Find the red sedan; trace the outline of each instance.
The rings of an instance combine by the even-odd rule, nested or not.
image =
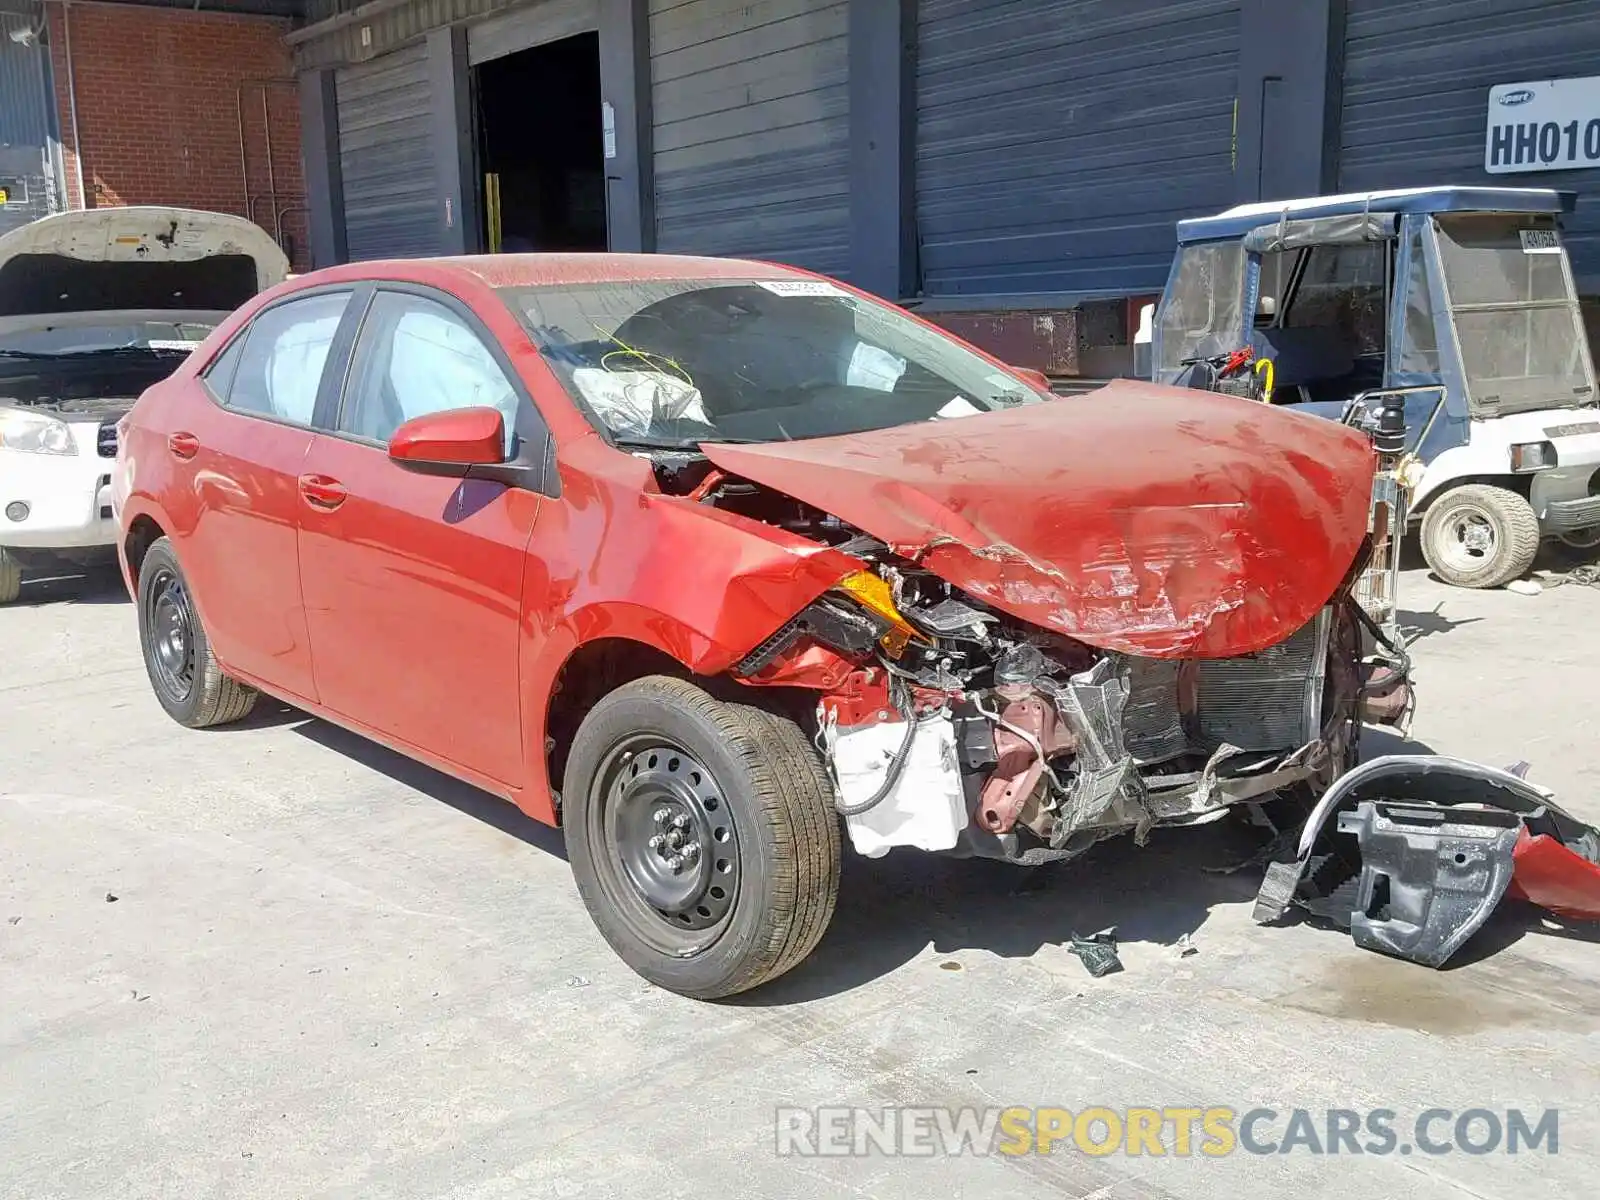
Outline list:
[[[264,691],[492,791],[563,830],[582,897],[609,943],[644,977],[694,997],[726,996],[781,974],[810,953],[832,917],[843,832],[871,857],[897,846],[1031,864],[1071,857],[1106,835],[1201,819],[1227,805],[1284,791],[1316,792],[1353,759],[1360,689],[1358,619],[1348,589],[1365,535],[1373,451],[1354,430],[1230,397],[1126,383],[1087,398],[1051,400],[1035,383],[914,316],[830,280],[770,264],[657,256],[554,255],[358,264],[321,271],[280,286],[244,306],[123,420],[115,490],[123,557],[154,693],[173,718],[195,728],[239,719]]]

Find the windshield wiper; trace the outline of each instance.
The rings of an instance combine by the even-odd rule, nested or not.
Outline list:
[[[735,444],[762,444],[774,439],[738,437],[721,435],[673,440],[637,435],[624,435],[612,433],[612,440],[618,448],[643,449],[697,453],[702,445]]]
[[[190,351],[137,345],[127,345],[61,352],[34,352],[0,348],[0,358],[51,362],[135,356],[187,356]]]

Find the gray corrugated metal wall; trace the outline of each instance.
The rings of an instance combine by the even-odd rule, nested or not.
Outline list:
[[[436,210],[440,193],[430,136],[430,92],[425,43],[417,43],[372,61],[337,71],[338,119],[348,252],[351,260],[423,256],[441,253],[441,218]]]
[[[1454,183],[1553,187],[1580,191],[1579,211],[1568,223],[1568,242],[1574,266],[1587,293],[1600,292],[1600,169],[1490,176],[1482,170],[1489,87],[1499,83],[1600,74],[1600,4],[1583,0],[1347,0],[1338,185],[1343,190]]]
[[[849,149],[847,3],[824,0],[650,0],[650,33],[657,250],[769,258],[837,275],[849,275],[848,162]]]
[[[935,296],[1160,291],[1170,266],[1177,218],[1219,210],[1234,201],[1232,137],[1240,25],[1238,0],[1090,0],[1045,4],[1030,0],[920,0],[917,51],[916,208],[924,295]]]
[[[64,208],[55,110],[47,47],[42,30],[42,9],[28,5],[26,11],[0,12],[0,182],[7,184],[12,198],[0,208],[0,234]],[[13,34],[24,35],[32,32],[31,45],[13,40]]]

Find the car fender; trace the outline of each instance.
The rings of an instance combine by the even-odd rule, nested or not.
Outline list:
[[[668,657],[690,675],[709,677],[726,672],[820,595],[863,565],[860,560],[794,533],[655,489],[646,464],[619,456],[594,438],[588,447],[569,447],[563,456],[560,500],[543,505],[531,543],[524,589],[525,624],[520,675],[528,786],[523,808],[539,820],[555,819],[545,746],[553,688],[563,668],[583,647],[605,639],[630,642]]]
[[[1518,444],[1549,441],[1557,447],[1558,467],[1591,466],[1600,462],[1600,435],[1565,436],[1552,434],[1552,429],[1575,421],[1573,410],[1542,410],[1471,421],[1469,442],[1443,451],[1428,462],[1417,487],[1411,510],[1417,513],[1453,483],[1494,481],[1506,487],[1523,478],[1538,478],[1539,472],[1513,476],[1510,470],[1510,447]],[[1576,494],[1585,494],[1581,487]]]

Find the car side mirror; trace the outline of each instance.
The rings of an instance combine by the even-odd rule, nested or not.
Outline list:
[[[465,476],[471,467],[497,465],[505,461],[505,436],[504,417],[498,409],[487,407],[471,407],[427,414],[408,421],[395,430],[387,446],[390,459],[401,466],[419,473],[457,477]]]
[[[1050,380],[1044,372],[1031,368],[1012,367],[1012,372],[1030,384],[1047,393],[1052,392]]]

